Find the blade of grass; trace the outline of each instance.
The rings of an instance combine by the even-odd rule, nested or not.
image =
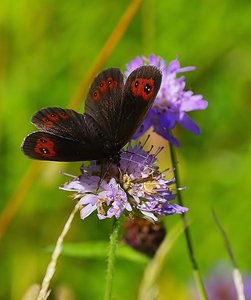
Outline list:
[[[242,276],[237,264],[232,247],[226,233],[223,228],[214,210],[212,208],[212,212],[213,218],[217,226],[224,241],[225,247],[228,253],[234,269],[233,270],[233,278],[238,297],[238,300],[245,300],[244,290],[244,286]]]
[[[14,217],[16,213],[21,205],[28,191],[37,175],[41,170],[42,169],[42,165],[39,161],[34,161],[30,167],[29,167],[20,181],[18,186],[15,190],[11,197],[9,198],[7,203],[0,217],[0,239],[1,239]]]
[[[179,236],[180,236],[184,229],[183,223],[179,222],[168,234],[160,246],[154,257],[150,262],[145,270],[142,281],[140,285],[138,300],[150,300],[157,299],[157,291],[156,282],[162,270],[168,255],[172,247]]]
[[[147,55],[152,53],[154,48],[155,34],[155,23],[156,25],[155,18],[155,7],[157,3],[156,1],[152,0],[145,0],[143,5],[142,6],[142,16],[143,14],[142,21],[142,29],[143,47],[144,51]]]
[[[79,210],[81,205],[80,204],[76,204],[65,224],[61,233],[57,240],[56,245],[52,254],[50,262],[47,268],[46,273],[43,279],[40,291],[37,300],[45,300],[49,297],[50,292],[49,288],[51,280],[56,270],[56,268],[57,262],[62,250],[62,247],[64,239],[68,232],[70,228],[75,215]]]
[[[117,25],[106,41],[102,49],[93,64],[90,68],[85,77],[81,85],[79,90],[70,102],[68,106],[75,108],[82,102],[83,94],[84,96],[87,91],[91,81],[95,75],[99,72],[100,68],[104,65],[105,61],[109,58],[119,41],[122,37],[139,8],[142,0],[133,0],[127,8],[125,12],[120,19]]]
[[[106,41],[104,45],[99,54],[87,73],[79,89],[69,103],[69,107],[76,108],[81,102],[91,81],[94,76],[106,61],[112,53],[118,43],[122,37],[129,25],[139,8],[142,0],[135,0],[131,1],[112,32]],[[44,164],[35,161],[33,161],[24,174],[13,194],[9,198],[3,211],[0,217],[0,239],[2,238],[10,224],[24,200],[29,190],[40,171],[44,168]]]

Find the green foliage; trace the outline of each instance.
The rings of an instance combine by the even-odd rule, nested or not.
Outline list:
[[[95,258],[106,259],[107,255],[107,251],[109,243],[108,241],[103,241],[105,242],[98,241],[100,242],[72,243],[64,244],[62,254],[63,255],[74,257],[86,258],[95,259]],[[118,248],[116,256],[122,259],[126,259],[136,263],[147,263],[149,259],[144,255],[129,247],[125,245],[121,244]],[[51,246],[48,250],[52,251],[54,247]]]
[[[199,1],[193,0],[161,1],[147,0],[139,10],[109,58],[104,63],[103,67],[116,66],[123,68],[126,63],[137,55],[159,54],[169,61],[179,55],[182,65],[193,65],[197,67],[196,71],[187,75],[188,87],[201,94],[210,102],[207,111],[191,113],[202,129],[202,135],[197,137],[178,127],[177,132],[182,144],[179,153],[179,165],[182,177],[182,184],[188,188],[183,193],[184,200],[189,209],[188,216],[192,221],[191,226],[192,238],[202,273],[206,274],[220,260],[229,260],[223,243],[209,211],[213,205],[230,239],[240,270],[251,271],[250,246],[250,171],[251,161],[250,154],[251,72],[251,8],[250,1]],[[1,34],[0,59],[1,92],[0,113],[0,162],[1,198],[0,207],[2,211],[31,163],[19,150],[23,137],[33,129],[29,121],[32,114],[41,107],[52,106],[66,106],[79,89],[85,76],[128,5],[129,1],[97,1],[52,1],[11,0],[0,2],[0,30]],[[32,284],[41,282],[50,256],[43,251],[44,247],[55,242],[68,215],[74,204],[66,193],[57,189],[66,179],[57,173],[59,169],[78,175],[80,164],[57,164],[44,162],[44,167],[33,180],[29,191],[0,244],[0,299],[20,299]],[[76,220],[67,238],[70,243],[78,243],[77,246],[65,245],[65,255],[60,259],[52,289],[66,283],[77,299],[102,299],[104,290],[105,261],[100,259],[104,254],[105,244],[100,246],[99,241],[108,240],[111,227],[111,221],[98,221],[94,215],[84,221]],[[128,258],[116,261],[116,267],[114,299],[136,299],[139,284],[143,274],[144,264],[138,264],[142,257],[121,248],[119,252],[119,257]],[[184,240],[181,236],[174,246],[164,269],[161,281],[164,287],[168,280],[177,288],[181,283],[184,287],[191,281],[192,273]],[[179,217],[166,218],[167,227],[171,229]],[[168,167],[167,159],[162,162],[163,169]],[[161,287],[161,300],[167,291]],[[78,250],[84,257],[76,258]],[[88,261],[91,249],[93,259]],[[170,299],[177,299],[169,293]],[[75,251],[74,258],[69,256]]]

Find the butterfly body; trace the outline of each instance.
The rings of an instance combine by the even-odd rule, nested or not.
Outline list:
[[[74,161],[97,160],[110,159],[114,161],[119,161],[119,154],[124,145],[128,142],[140,124],[153,103],[159,89],[161,81],[161,73],[157,68],[150,66],[143,66],[132,72],[125,83],[123,75],[119,69],[115,68],[108,69],[100,73],[95,79],[90,88],[85,104],[85,113],[81,114],[69,109],[64,109],[56,107],[43,108],[33,115],[32,122],[38,129],[27,136],[24,140],[21,147],[24,154],[33,159],[57,161]]]

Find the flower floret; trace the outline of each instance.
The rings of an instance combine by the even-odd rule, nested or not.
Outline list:
[[[185,76],[177,77],[177,74],[196,70],[192,66],[182,68],[178,59],[171,61],[168,66],[162,58],[152,54],[149,57],[139,56],[126,65],[127,69],[125,73],[127,76],[135,69],[143,65],[152,65],[158,67],[162,73],[162,82],[157,96],[151,109],[141,125],[134,135],[135,140],[144,134],[151,126],[155,132],[171,142],[174,145],[179,146],[178,140],[171,135],[170,132],[175,126],[177,122],[184,128],[196,135],[200,134],[200,128],[186,113],[195,110],[202,110],[206,108],[209,103],[205,100],[204,100],[202,95],[194,95],[191,90],[185,90],[186,83]]]
[[[113,164],[108,164],[104,177],[101,166],[95,162],[91,162],[90,166],[86,166],[82,168],[82,174],[71,181],[63,185],[61,189],[75,192],[74,198],[78,200],[80,205],[82,206],[80,214],[83,220],[93,212],[97,210],[97,215],[100,220],[114,217],[118,219],[123,213],[128,214],[132,213],[157,221],[160,216],[184,213],[188,209],[169,202],[175,200],[176,195],[172,186],[176,181],[173,177],[166,179],[171,170],[161,173],[156,165],[157,161],[156,157],[161,150],[160,148],[152,155],[152,148],[148,151],[143,150],[142,144],[137,144],[135,147],[129,146],[128,151],[122,152],[121,155],[120,166]]]

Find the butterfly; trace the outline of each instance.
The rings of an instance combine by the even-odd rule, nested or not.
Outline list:
[[[151,107],[160,87],[162,76],[160,70],[153,66],[141,66],[132,72],[124,83],[124,77],[119,68],[110,68],[101,72],[94,80],[90,87],[85,103],[85,112],[81,114],[71,109],[65,109],[57,107],[50,107],[41,109],[33,115],[31,122],[39,129],[26,136],[22,143],[21,148],[24,154],[31,158],[41,160],[69,162],[74,161],[101,160],[109,159],[115,162],[119,162],[121,149],[127,144],[136,130],[141,124],[145,116]]]

